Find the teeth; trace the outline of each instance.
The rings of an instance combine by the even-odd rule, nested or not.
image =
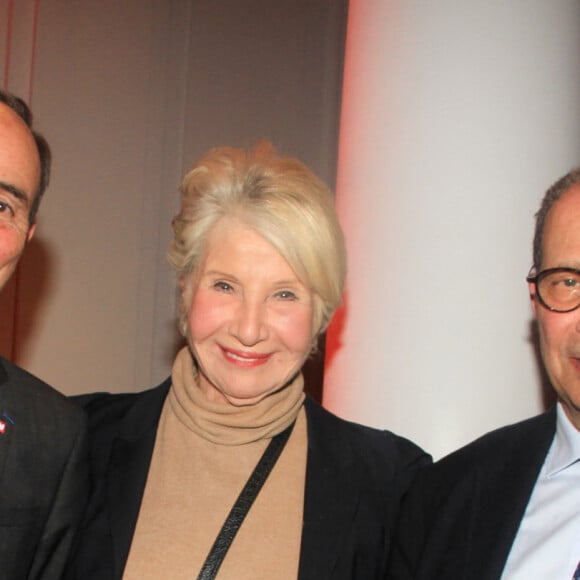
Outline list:
[[[228,356],[233,359],[236,360],[243,362],[251,362],[259,360],[258,358],[252,358],[242,357],[230,352],[227,352]]]

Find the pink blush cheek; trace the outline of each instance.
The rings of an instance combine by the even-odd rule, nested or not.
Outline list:
[[[194,294],[191,305],[188,318],[189,334],[195,340],[199,340],[208,337],[218,330],[223,322],[224,318],[224,310],[207,292],[199,291]]]
[[[305,311],[297,313],[280,322],[278,326],[279,336],[283,337],[285,343],[292,352],[309,351],[312,339],[312,315],[311,311]]]

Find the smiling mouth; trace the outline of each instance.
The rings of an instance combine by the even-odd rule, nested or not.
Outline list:
[[[234,351],[223,347],[220,347],[224,355],[229,361],[233,362],[239,366],[244,366],[249,367],[258,366],[264,364],[269,360],[270,356],[269,354],[246,353],[238,351]]]

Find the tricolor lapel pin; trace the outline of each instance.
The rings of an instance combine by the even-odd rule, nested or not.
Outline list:
[[[0,418],[0,435],[5,435],[8,429],[8,425],[11,424],[13,425],[14,423],[13,419],[5,413],[4,412]]]

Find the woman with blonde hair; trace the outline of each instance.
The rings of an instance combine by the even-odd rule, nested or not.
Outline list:
[[[175,238],[169,255],[177,273],[181,297],[181,330],[188,343],[176,356],[170,378],[157,388],[137,394],[96,394],[83,398],[91,423],[94,489],[68,577],[89,580],[167,578],[173,580],[197,578],[271,579],[382,578],[400,495],[419,465],[429,458],[413,444],[393,434],[350,423],[331,414],[304,394],[303,366],[340,303],[346,272],[344,241],[329,189],[298,160],[278,155],[268,143],[262,143],[251,151],[220,147],[205,154],[183,180],[180,212],[173,222]]]

